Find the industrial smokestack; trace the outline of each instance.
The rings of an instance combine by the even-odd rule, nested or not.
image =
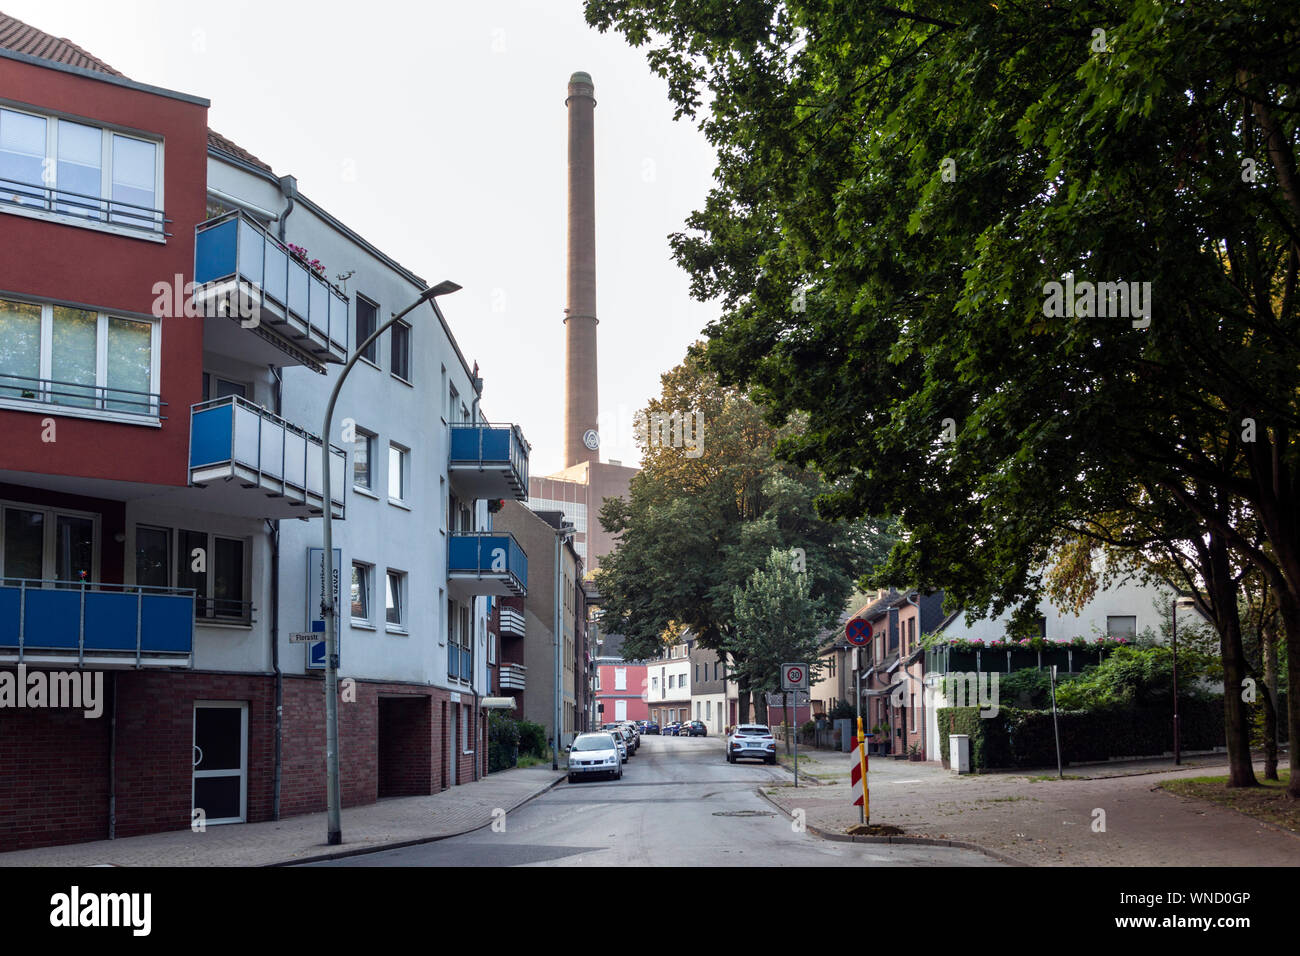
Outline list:
[[[581,463],[599,461],[597,366],[594,198],[594,86],[590,74],[575,71],[570,78],[566,103],[568,114],[568,225],[565,325],[566,330],[565,459],[565,468]]]

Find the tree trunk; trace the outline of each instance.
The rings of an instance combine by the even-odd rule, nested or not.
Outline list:
[[[1278,781],[1278,721],[1279,715],[1277,709],[1277,626],[1275,617],[1270,616],[1261,629],[1261,636],[1263,644],[1263,666],[1265,733],[1265,758],[1264,779]]]
[[[748,678],[743,676],[737,679],[738,693],[738,722],[741,724],[746,724],[750,722],[750,695]]]
[[[1292,593],[1279,591],[1278,599],[1287,645],[1288,699],[1287,715],[1288,727],[1288,746],[1290,777],[1286,793],[1291,797],[1300,800],[1300,754],[1296,745],[1300,738],[1300,709],[1296,704],[1297,690],[1300,686],[1300,603]]]
[[[1231,572],[1227,546],[1222,536],[1213,530],[1209,536],[1209,572],[1207,582],[1217,619],[1224,676],[1225,731],[1229,765],[1228,787],[1233,788],[1258,786],[1251,760],[1249,715],[1242,695],[1243,681],[1246,676],[1246,662],[1241,632],[1237,588]]]
[[[769,726],[768,721],[767,699],[766,692],[762,691],[754,691],[755,718],[755,722]]]

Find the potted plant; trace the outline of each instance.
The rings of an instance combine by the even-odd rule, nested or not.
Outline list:
[[[907,755],[910,762],[919,762],[923,760],[924,756],[920,749],[919,744],[914,743],[908,748]]]
[[[318,277],[324,279],[326,270],[319,259],[311,258],[308,250],[303,247],[290,243],[287,246],[291,256],[296,260],[304,265]]]

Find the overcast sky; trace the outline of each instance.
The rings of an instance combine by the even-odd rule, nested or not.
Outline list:
[[[674,123],[664,84],[618,34],[599,34],[584,24],[581,0],[463,0],[288,3],[270,0],[104,2],[100,0],[0,0],[0,10],[49,33],[67,38],[135,80],[209,98],[211,126],[283,173],[297,176],[300,189],[393,258],[432,283],[450,277],[465,289],[440,301],[467,360],[479,362],[485,383],[483,407],[492,420],[518,422],[533,446],[530,471],[543,475],[561,468],[566,157],[566,85],[572,71],[586,70],[595,82],[598,309],[601,413],[626,427],[604,429],[601,458],[636,463],[630,416],[659,390],[659,374],[678,364],[714,311],[689,299],[685,275],[671,260],[667,237],[706,196],[713,166],[713,153],[692,123]]]

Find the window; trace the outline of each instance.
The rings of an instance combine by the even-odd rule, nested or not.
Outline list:
[[[36,402],[92,410],[109,418],[120,414],[157,417],[160,411],[157,390],[157,322],[113,317],[103,313],[51,304],[0,299],[0,341],[6,344],[0,352],[0,399],[25,403]]]
[[[406,575],[401,572],[388,569],[386,576],[386,592],[385,596],[386,622],[390,626],[401,627],[405,624],[403,605],[404,588]]]
[[[1047,621],[1046,616],[1040,615],[1037,620],[1037,633],[1040,638],[1046,638],[1047,634]]]
[[[5,108],[0,110],[0,206],[80,224],[97,223],[110,228],[162,235],[164,222],[161,207],[162,174],[159,143],[73,121]]]
[[[627,721],[627,701],[624,699],[619,699],[615,701],[615,721]]]
[[[615,668],[615,690],[627,690],[627,672],[626,668]]]
[[[219,377],[211,373],[204,373],[202,377],[202,399],[206,401],[223,398],[233,395],[244,399],[248,398],[248,386],[244,383],[233,382]]]
[[[658,690],[658,685],[659,681],[658,677],[651,677],[651,690],[654,691]]]
[[[488,654],[487,663],[494,666],[497,662],[497,656],[496,652],[497,646],[497,634],[488,634]]]
[[[370,623],[371,591],[371,566],[358,562],[353,562],[350,592],[351,604],[351,614],[354,623]]]
[[[358,348],[377,328],[378,306],[361,296],[356,295],[356,336],[355,341]],[[377,365],[377,344],[372,342],[368,348],[361,353],[362,358]]]
[[[828,677],[832,678],[836,676],[836,657],[832,654],[828,659]]]
[[[445,419],[449,422],[454,421],[454,415],[458,402],[459,394],[454,385],[450,385],[448,392],[448,403],[445,415]]]
[[[171,532],[166,529],[137,526],[135,546],[136,550],[136,572],[135,581],[137,585],[166,588],[170,586],[171,550]]]
[[[94,582],[98,580],[97,549],[97,517],[90,515],[21,506],[6,505],[3,509],[3,522],[0,526],[0,571],[6,584],[16,583],[16,579],[68,582]]]
[[[229,538],[200,531],[178,529],[176,533],[175,560],[175,587],[194,589],[196,596],[196,620],[206,620],[243,624],[252,624],[252,603],[247,597],[250,585],[247,543],[242,539]],[[140,568],[142,539],[156,557],[160,546],[159,529],[137,527],[137,573]],[[157,581],[161,576],[155,568],[152,573]]]
[[[697,662],[694,666],[694,678],[697,683],[699,680],[699,665]]]
[[[406,469],[407,449],[390,442],[389,450],[388,473],[388,495],[391,500],[404,501],[407,481]]]
[[[411,381],[410,352],[411,327],[404,322],[399,321],[391,327],[390,356],[390,370],[392,374],[407,382]]]
[[[1107,636],[1112,639],[1124,638],[1130,640],[1136,639],[1136,616],[1107,616]]]
[[[374,486],[373,463],[373,456],[376,439],[375,435],[358,428],[353,448],[353,481],[355,487],[372,490]]]

